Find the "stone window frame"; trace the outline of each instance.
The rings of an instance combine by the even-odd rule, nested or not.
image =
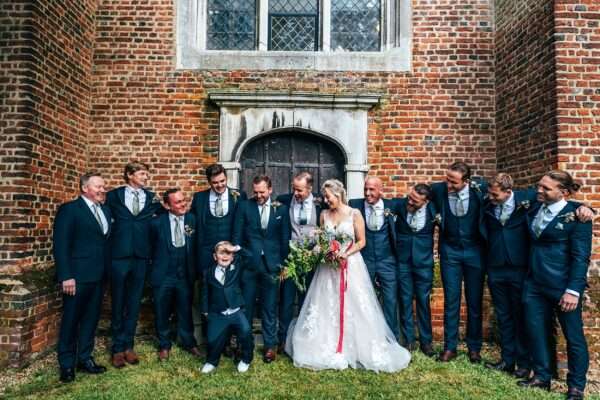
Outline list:
[[[258,0],[257,30],[258,38],[258,49],[251,51],[225,50],[206,50],[206,39],[207,0],[176,0],[176,68],[181,70],[305,70],[328,71],[395,71],[410,72],[412,67],[412,13],[411,0],[382,0],[382,13],[383,17],[381,50],[377,52],[365,52],[331,51],[330,46],[330,10],[331,0],[320,0],[320,35],[319,51],[312,52],[284,51],[268,51],[268,0]]]

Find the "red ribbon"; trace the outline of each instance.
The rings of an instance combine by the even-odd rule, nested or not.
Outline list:
[[[340,328],[338,341],[336,353],[342,353],[344,330],[344,310],[345,292],[347,289],[347,266],[348,262],[347,259],[344,259],[339,262],[340,278],[339,297],[340,295],[340,315],[339,320]],[[347,248],[352,247],[353,243],[352,240]]]

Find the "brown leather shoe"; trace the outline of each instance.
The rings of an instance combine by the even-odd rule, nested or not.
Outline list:
[[[263,359],[263,361],[266,363],[270,363],[274,361],[276,359],[277,355],[276,350],[269,348],[269,350],[268,348],[264,354]]]
[[[482,359],[479,351],[469,351],[468,354],[469,361],[472,363],[481,363]]]
[[[195,346],[185,350],[192,355],[197,358],[201,358],[202,356],[202,355],[198,347]]]
[[[166,361],[169,359],[170,351],[169,349],[161,349],[158,354],[159,361]]]
[[[121,352],[117,352],[119,353],[114,353],[112,357],[112,363],[113,367],[118,368],[122,368],[126,366],[125,355],[125,353]]]
[[[440,353],[438,357],[438,361],[443,362],[448,362],[456,358],[457,356],[457,351],[445,350],[444,351]]]
[[[124,352],[125,360],[128,364],[135,365],[139,363],[139,359],[137,355],[133,350],[129,349]]]

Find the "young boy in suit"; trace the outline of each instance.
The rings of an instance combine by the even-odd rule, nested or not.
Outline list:
[[[232,332],[236,334],[241,352],[240,360],[236,368],[241,374],[247,371],[253,358],[254,342],[251,326],[243,311],[244,303],[240,283],[242,270],[241,265],[234,264],[234,254],[239,248],[226,241],[222,241],[216,244],[213,256],[216,263],[204,271],[203,310],[207,317],[208,327],[207,332],[208,342],[207,361],[201,369],[201,373],[209,373],[216,369],[220,358]]]

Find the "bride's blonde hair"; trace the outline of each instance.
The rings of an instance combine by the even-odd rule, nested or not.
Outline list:
[[[327,189],[343,203],[341,204],[347,205],[347,198],[346,191],[342,182],[336,179],[328,179],[322,184],[321,191],[322,195],[325,195],[325,190]]]

